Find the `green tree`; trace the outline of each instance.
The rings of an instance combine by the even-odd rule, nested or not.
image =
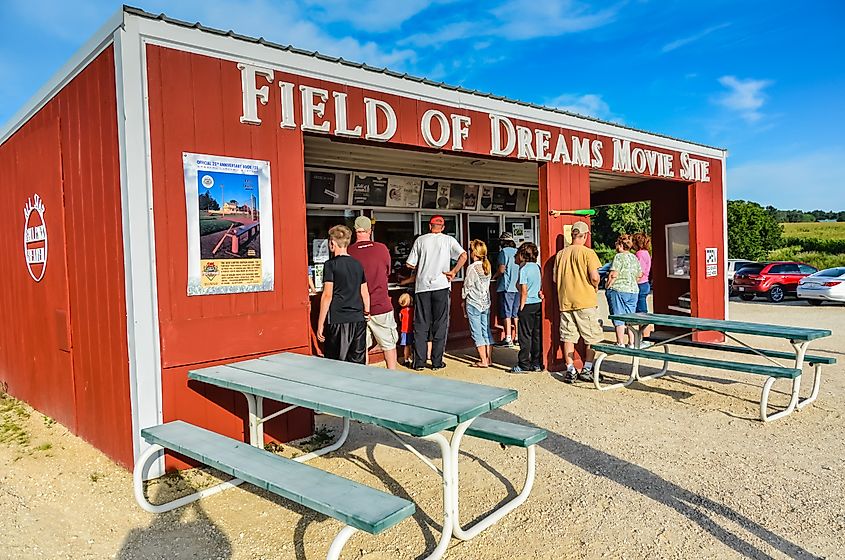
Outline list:
[[[757,203],[740,200],[728,201],[727,207],[728,227],[728,257],[733,258],[756,260],[765,259],[769,252],[780,247],[783,228],[775,219],[773,215]]]
[[[612,248],[615,243],[617,236],[623,233],[633,234],[639,232],[651,233],[651,205],[649,201],[628,203],[597,207],[596,214],[592,219],[592,234],[594,243],[601,244]]]

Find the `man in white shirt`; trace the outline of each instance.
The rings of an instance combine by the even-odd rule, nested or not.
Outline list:
[[[415,271],[414,343],[415,347],[413,364],[414,370],[422,370],[427,360],[428,348],[428,341],[432,341],[431,356],[431,369],[436,370],[446,367],[443,361],[447,337],[451,303],[450,298],[451,281],[464,265],[467,259],[467,253],[454,238],[444,233],[445,221],[442,216],[436,215],[431,218],[429,223],[430,233],[421,236],[415,241],[407,260],[407,266]],[[456,260],[455,266],[450,268],[451,260]]]

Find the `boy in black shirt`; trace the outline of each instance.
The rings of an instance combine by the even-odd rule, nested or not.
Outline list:
[[[323,273],[323,287],[316,335],[319,341],[324,342],[324,353],[326,358],[355,363],[364,364],[366,355],[366,321],[369,316],[369,294],[362,265],[356,260],[348,255],[347,249],[353,236],[351,230],[342,224],[329,229],[329,248],[333,255],[332,259],[325,263]]]

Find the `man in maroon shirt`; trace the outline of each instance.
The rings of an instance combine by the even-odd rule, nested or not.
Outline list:
[[[398,340],[397,327],[392,304],[388,292],[388,277],[391,269],[392,261],[388,248],[384,244],[372,241],[372,222],[368,217],[360,216],[354,222],[356,241],[348,247],[348,254],[359,261],[363,267],[370,297],[370,316],[367,322],[367,346],[371,348],[373,339],[383,351],[387,367],[396,370],[397,360],[396,344]]]

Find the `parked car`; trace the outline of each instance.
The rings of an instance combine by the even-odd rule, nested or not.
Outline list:
[[[787,294],[796,294],[799,282],[803,278],[815,273],[819,269],[803,263],[780,261],[750,264],[740,269],[734,275],[733,287],[743,300],[750,301],[757,296],[766,296],[769,301],[776,303],[782,301]]]
[[[736,295],[733,291],[732,286],[735,274],[739,270],[744,267],[749,265],[756,264],[754,261],[745,260],[741,259],[727,259],[727,268],[726,275],[728,283],[729,288],[731,291],[731,295]]]
[[[797,296],[812,305],[821,305],[824,301],[845,302],[845,267],[836,267],[823,270],[801,279],[797,289]]]

